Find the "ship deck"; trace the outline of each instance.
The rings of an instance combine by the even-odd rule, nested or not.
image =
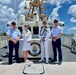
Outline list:
[[[45,64],[45,62],[41,63],[40,63],[37,61],[35,61],[31,60],[31,62],[25,63],[26,62],[16,63],[15,62],[11,65],[8,65],[7,63],[8,59],[7,61],[8,58],[6,57],[2,57],[3,54],[4,56],[7,50],[5,49],[7,48],[0,49],[0,60],[1,58],[0,63],[0,75],[26,75],[22,73],[23,70],[25,65],[32,64],[30,63],[38,65],[38,68],[40,64],[43,64],[45,72],[45,73],[41,75],[75,75],[76,75],[76,55],[70,52],[70,49],[63,46],[62,45],[63,57],[63,61],[62,65],[58,65],[57,63],[53,63],[49,62],[49,64]],[[41,74],[29,74],[32,75],[39,75]],[[29,71],[30,73],[30,70]]]

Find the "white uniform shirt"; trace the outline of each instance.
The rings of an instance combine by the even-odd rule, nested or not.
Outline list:
[[[32,49],[31,48],[30,42],[29,44],[28,41],[31,41],[32,35],[30,31],[28,30],[29,31],[25,31],[27,30],[23,31],[22,36],[24,40],[23,41],[23,46],[22,50],[24,51]]]
[[[47,31],[44,31],[45,27],[41,27],[40,32],[39,30],[39,35],[38,35],[40,39],[40,40],[45,37],[46,40],[48,38],[49,40],[50,34],[50,28],[46,28]],[[44,37],[45,32],[46,34]]]
[[[63,28],[59,26],[56,27],[58,28],[53,27],[51,33],[53,37],[58,37],[60,33],[63,33]]]
[[[21,34],[19,30],[17,29],[13,30],[15,29],[10,28],[7,33],[7,35],[9,35],[12,39],[17,40],[18,37],[22,35]]]
[[[31,41],[32,37],[32,35],[30,31],[28,30],[29,31],[24,31],[22,32],[22,36],[23,38],[26,42]]]

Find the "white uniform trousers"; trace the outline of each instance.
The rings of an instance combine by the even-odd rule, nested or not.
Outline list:
[[[48,40],[47,40],[44,42],[41,41],[41,60],[45,60],[44,59],[45,56],[47,62],[49,59],[49,55],[48,44]]]

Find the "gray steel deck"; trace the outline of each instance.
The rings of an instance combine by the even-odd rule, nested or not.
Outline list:
[[[33,65],[34,64],[38,64],[38,67],[40,63],[41,64],[45,65],[44,66],[45,73],[42,75],[76,75],[76,55],[70,52],[71,51],[67,48],[62,46],[63,52],[63,61],[62,65],[60,65],[53,63],[49,62],[49,64],[45,64],[43,61],[43,63],[33,62],[31,61]],[[0,67],[0,75],[24,75],[22,72],[25,65],[27,64],[31,64],[31,63],[25,63],[23,62],[18,64],[16,63],[11,64],[13,65],[9,65],[5,64],[7,65],[3,65],[1,64]],[[1,57],[1,55],[5,55],[6,49],[0,49],[0,55],[0,59],[2,59],[1,63],[2,61],[7,61],[7,58],[5,58]],[[32,75],[31,73],[30,75]],[[35,75],[37,75],[36,73]]]

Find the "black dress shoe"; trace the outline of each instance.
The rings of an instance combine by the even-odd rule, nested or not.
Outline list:
[[[57,64],[60,65],[62,64],[62,61],[61,61]]]
[[[20,61],[16,61],[16,63],[22,63]]]
[[[51,62],[55,62],[58,61],[54,59],[52,60],[51,61]]]
[[[8,63],[8,65],[12,65],[12,63]]]

